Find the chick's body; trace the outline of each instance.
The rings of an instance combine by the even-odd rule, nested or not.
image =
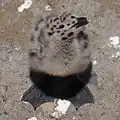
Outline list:
[[[88,43],[88,38],[87,34],[84,33],[85,27],[88,23],[87,19],[84,17],[76,17],[68,13],[65,12],[61,14],[53,14],[49,15],[46,17],[44,17],[37,21],[36,25],[32,33],[31,40],[30,53],[29,58],[30,56],[30,67],[33,69],[56,76],[67,76],[73,74],[82,72],[87,68],[89,63],[90,63],[90,53]]]

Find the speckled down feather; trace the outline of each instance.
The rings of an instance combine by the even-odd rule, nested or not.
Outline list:
[[[30,67],[39,71],[58,76],[66,76],[84,71],[87,67],[90,61],[90,54],[88,36],[85,32],[86,28],[85,26],[89,23],[86,17],[77,17],[73,15],[70,13],[65,12],[61,14],[52,14],[45,17],[40,18],[37,22],[31,36],[29,56],[30,62]]]

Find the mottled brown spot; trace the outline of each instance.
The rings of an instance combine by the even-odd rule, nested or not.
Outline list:
[[[75,33],[72,32],[71,31],[68,35],[69,38],[71,36]]]
[[[67,25],[68,26],[70,26],[69,22]]]
[[[51,29],[53,32],[53,27]]]
[[[50,36],[53,35],[54,32],[48,32],[49,37]]]
[[[63,37],[62,40],[66,40],[67,38],[68,37]]]
[[[60,31],[57,31],[57,33],[60,33]]]
[[[64,33],[61,33],[61,35],[64,35]]]
[[[65,28],[64,27],[64,25],[62,23],[59,27],[59,29]]]
[[[58,16],[57,18],[54,19],[54,23],[56,20],[59,20]]]
[[[72,24],[75,24],[75,21],[73,21]]]
[[[54,25],[52,26],[56,28],[56,25]]]
[[[52,20],[50,20],[50,23],[52,23]]]
[[[64,16],[63,21],[66,19]]]

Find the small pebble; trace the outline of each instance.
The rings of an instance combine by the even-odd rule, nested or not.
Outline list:
[[[18,8],[18,12],[23,12],[24,9],[26,9],[30,8],[32,4],[32,0],[24,0],[24,3],[20,6]]]
[[[19,51],[20,50],[20,46],[18,49],[16,46],[15,51]]]
[[[96,62],[98,61],[94,60],[92,61],[93,65],[96,65],[98,63]]]
[[[111,45],[115,48],[119,47],[120,41],[119,36],[112,36],[108,39],[110,40],[110,45]]]
[[[47,5],[45,7],[46,12],[47,11],[51,11],[52,10],[51,6]]]
[[[63,100],[59,99],[57,102],[57,107],[55,107],[55,111],[50,115],[55,118],[59,118],[63,115],[65,115],[68,110],[68,109],[70,106],[71,102],[67,100]]]
[[[76,120],[76,118],[74,117],[71,119]]]

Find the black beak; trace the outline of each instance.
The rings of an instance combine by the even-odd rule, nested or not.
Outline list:
[[[77,18],[78,22],[78,23],[75,24],[76,28],[78,28],[82,26],[87,25],[89,23],[86,17],[79,17],[81,18]]]

